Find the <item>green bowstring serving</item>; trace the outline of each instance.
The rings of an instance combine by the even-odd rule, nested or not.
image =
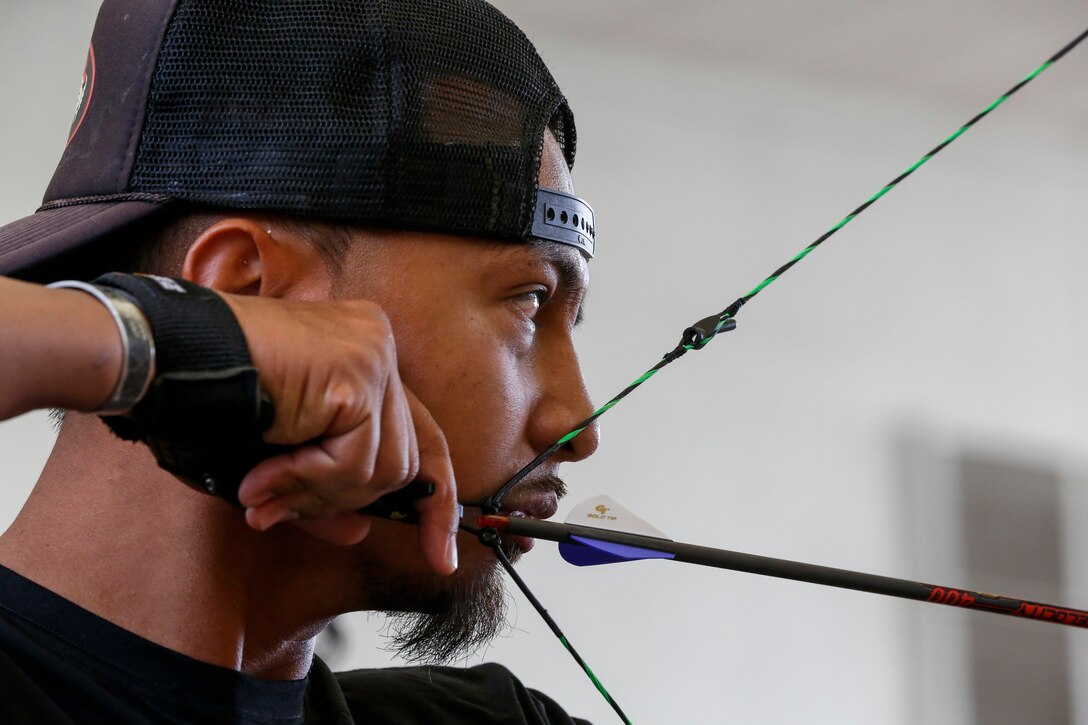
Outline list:
[[[693,349],[701,349],[729,325],[729,321],[735,318],[740,308],[832,236],[884,196],[1014,94],[1081,43],[1088,35],[1087,29],[1078,36],[917,161],[761,282],[718,314],[707,318],[686,330],[680,344],[617,395],[594,411],[591,415],[516,473],[487,502],[497,510],[502,497],[528,474],[605,413],[667,365]]]
[[[686,329],[679,344],[656,364],[520,470],[501,487],[498,492],[483,502],[485,510],[497,512],[499,503],[504,495],[527,475],[624,398],[651,378],[664,367],[693,349],[701,349],[723,330],[732,329],[734,320],[741,307],[880,199],[979,121],[1088,37],[1086,30],[916,162],[761,282],[718,314],[707,318]],[[594,685],[626,724],[630,721],[587,664],[580,656],[502,554],[501,549],[496,545],[495,550],[507,571],[573,657],[590,678]]]

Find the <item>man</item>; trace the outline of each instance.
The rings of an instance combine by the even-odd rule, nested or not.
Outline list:
[[[0,401],[4,416],[37,406],[69,406],[108,413],[114,433],[95,415],[68,413],[49,462],[22,513],[0,541],[0,665],[8,675],[3,707],[29,721],[337,722],[429,722],[436,721],[565,722],[566,714],[497,667],[332,677],[312,657],[312,640],[330,618],[351,610],[408,612],[399,638],[412,654],[441,659],[489,638],[502,618],[495,555],[467,534],[452,541],[456,501],[477,502],[494,494],[508,477],[591,413],[571,339],[585,290],[593,237],[592,211],[573,195],[574,121],[565,100],[528,40],[507,20],[480,0],[413,0],[327,3],[220,0],[107,0],[100,14],[88,56],[85,87],[67,147],[39,214],[0,229],[0,272],[38,281],[92,277],[112,269],[159,274],[161,278],[114,278],[77,289],[47,290],[1,279],[0,298],[25,304],[19,354],[5,363],[22,391]],[[262,438],[271,445],[240,482],[202,474],[252,443],[241,430],[205,414],[193,398],[220,404],[207,385],[255,366],[276,413]],[[546,518],[563,492],[557,465],[592,454],[597,431],[590,426],[501,500],[504,512]],[[415,502],[420,527],[358,514],[357,510],[416,480],[431,483],[436,492]],[[139,380],[139,325],[147,323],[155,342],[155,381]],[[240,322],[252,363],[216,336],[231,337],[220,299]],[[25,322],[51,318],[84,334],[45,335]],[[158,459],[114,434],[151,441]],[[36,365],[34,351],[64,351],[60,359]],[[218,498],[182,485],[160,463],[197,488],[213,489]]]

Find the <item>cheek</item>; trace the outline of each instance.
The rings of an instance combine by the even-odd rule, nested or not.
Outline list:
[[[525,374],[527,367],[521,358],[501,349],[489,346],[482,339],[476,344],[469,338],[462,338],[455,343],[430,346],[413,363],[401,366],[404,382],[421,400],[450,438],[458,434],[486,439],[492,436],[495,428],[507,428],[518,419],[527,407],[529,397]]]
[[[402,380],[427,408],[445,434],[461,489],[461,498],[470,493],[465,487],[471,483],[492,488],[518,458],[520,448],[527,444],[526,429],[533,398],[529,374],[531,362],[491,326],[478,319],[461,319],[458,325],[439,325],[443,330],[439,337],[418,337],[398,344]]]

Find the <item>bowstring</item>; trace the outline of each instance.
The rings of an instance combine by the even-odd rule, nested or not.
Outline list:
[[[1010,97],[1080,44],[1088,35],[1086,30],[1079,35],[908,168],[758,284],[719,313],[705,318],[685,330],[679,344],[655,365],[630,384],[621,392],[596,410],[587,418],[518,471],[501,486],[497,492],[480,503],[486,513],[497,513],[503,497],[520,481],[628,395],[670,364],[691,350],[704,348],[717,334],[735,328],[735,318],[742,307],[822,244],[897,186]]]
[[[667,366],[691,350],[704,348],[717,334],[735,328],[735,316],[743,306],[806,257],[819,246],[897,186],[1024,86],[1068,53],[1088,37],[1088,29],[1078,36],[894,179],[748,292],[717,314],[706,318],[685,329],[679,344],[656,364],[508,479],[496,493],[480,502],[485,513],[497,513],[502,497],[531,472],[623,399]],[[630,725],[630,721],[593,672],[573,647],[544,607],[529,589],[502,550],[498,532],[493,529],[481,531],[462,525],[464,529],[477,533],[482,543],[493,549],[498,560],[515,583],[622,720]]]

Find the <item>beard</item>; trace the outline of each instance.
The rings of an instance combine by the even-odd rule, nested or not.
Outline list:
[[[368,580],[373,588],[368,609],[381,610],[388,618],[388,649],[396,652],[409,663],[439,664],[471,656],[497,636],[506,624],[507,600],[502,568],[495,557],[469,571],[461,570],[449,577],[406,577],[389,568],[369,573]],[[524,496],[537,492],[563,497],[566,493],[565,483],[555,475],[544,475],[520,483],[516,490]],[[507,539],[500,539],[500,548],[512,565],[523,553],[517,544]]]
[[[497,636],[506,624],[507,596],[502,577],[502,570],[497,560],[491,560],[474,571],[455,574],[452,579],[437,579],[424,586],[412,587],[409,597],[417,606],[415,611],[394,610],[385,612],[389,618],[389,642],[386,648],[396,652],[405,660],[413,663],[440,664],[471,656]],[[512,542],[502,541],[502,550],[513,564],[521,556],[520,548]],[[405,596],[403,588],[398,594]]]

